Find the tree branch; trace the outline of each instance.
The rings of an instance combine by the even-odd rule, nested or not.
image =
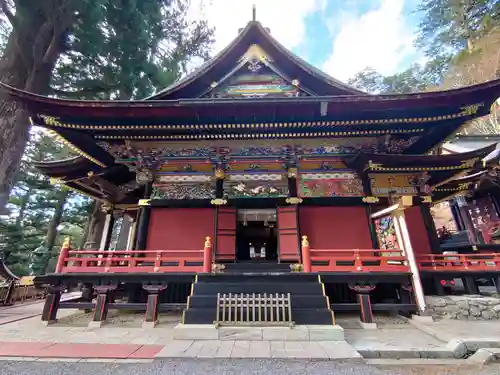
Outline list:
[[[53,33],[51,41],[42,60],[43,63],[54,63],[58,57],[60,52],[61,42],[61,37],[65,31],[72,25],[73,21],[73,7],[69,5],[71,1],[66,3],[66,7],[57,16],[52,19],[52,33]]]
[[[79,99],[89,94],[96,94],[110,91],[117,88],[119,86],[118,84],[114,85],[107,85],[103,84],[101,85],[97,85],[94,87],[83,88],[83,89],[76,91],[68,91],[52,88],[51,89],[52,94],[62,97],[69,98]]]
[[[7,2],[7,0],[0,0],[0,8],[7,18],[15,31],[17,31],[18,25],[18,23],[14,15],[9,8]]]

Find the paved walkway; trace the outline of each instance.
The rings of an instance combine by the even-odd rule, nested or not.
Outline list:
[[[10,306],[0,307],[0,325],[2,325],[29,318],[37,316],[41,314],[44,302],[41,300],[36,300]],[[79,297],[82,294],[79,292],[74,292],[70,293],[66,293],[61,296],[61,301],[65,301]]]
[[[37,316],[0,325],[0,357],[71,358],[106,358],[137,359],[183,357],[214,358],[316,358],[321,359],[360,358],[356,351],[367,357],[376,359],[376,353],[385,353],[385,358],[399,358],[400,353],[415,353],[414,358],[424,357],[421,353],[431,353],[432,358],[450,358],[450,351],[447,345],[449,341],[464,338],[470,338],[500,342],[500,321],[479,322],[471,321],[441,321],[429,324],[410,324],[405,319],[389,318],[378,318],[378,330],[364,330],[359,328],[356,317],[339,315],[336,322],[345,329],[345,342],[273,342],[225,341],[205,340],[199,341],[173,340],[173,329],[180,319],[178,315],[161,315],[161,325],[153,329],[144,329],[139,325],[143,315],[128,314],[110,318],[111,323],[101,328],[88,329],[87,325],[90,315],[77,310],[60,310],[58,316],[60,323],[48,327],[43,325],[37,313],[42,307],[41,303],[11,308],[19,317],[23,314],[37,314]],[[1,315],[6,310],[0,310]]]

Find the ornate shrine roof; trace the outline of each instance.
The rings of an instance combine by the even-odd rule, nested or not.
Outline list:
[[[270,30],[262,26],[260,22],[252,20],[240,31],[238,36],[225,48],[213,58],[189,75],[179,81],[150,97],[145,100],[162,100],[203,97],[211,95],[235,70],[243,61],[242,56],[250,57],[254,55],[259,63],[269,67],[290,83],[294,82],[308,94],[318,96],[357,95],[367,94],[329,76],[289,51],[271,35]]]
[[[455,90],[405,95],[306,97],[215,99],[202,99],[163,101],[80,101],[55,99],[32,94],[4,85],[0,87],[7,96],[24,104],[32,115],[33,123],[53,130],[92,161],[106,165],[112,162],[111,156],[95,145],[100,141],[120,142],[124,140],[179,141],[228,139],[297,139],[387,136],[408,140],[414,138],[400,153],[413,154],[424,154],[457,130],[470,119],[488,114],[490,105],[500,93],[500,80]]]
[[[480,167],[463,174],[458,178],[445,182],[435,189],[434,195],[438,201],[446,200],[458,195],[462,195],[473,198],[492,191],[493,189],[498,191],[500,180],[500,175],[498,171],[500,167],[499,163],[500,153],[500,136],[494,134],[490,135],[459,135],[442,146],[443,152],[449,156],[453,155],[458,156],[463,155],[463,151],[474,152],[483,149],[489,149],[493,150],[483,158],[483,162]]]
[[[393,190],[398,194],[416,195],[420,186],[427,185],[430,189],[425,195],[432,195],[434,200],[441,200],[471,186],[472,182],[477,181],[484,173],[482,169],[498,165],[497,145],[492,145],[485,148],[466,153],[445,155],[398,155],[358,152],[351,155],[335,156],[325,153],[311,152],[320,148],[305,148],[293,164],[283,147],[263,147],[259,149],[241,146],[232,150],[228,148],[224,149],[226,155],[225,164],[221,165],[219,158],[213,159],[205,148],[172,150],[163,158],[157,155],[159,163],[148,166],[155,171],[157,184],[177,189],[188,186],[203,185],[208,189],[208,185],[214,184],[215,178],[214,170],[221,167],[226,170],[228,189],[239,181],[266,180],[282,180],[290,167],[298,167],[299,181],[320,178],[334,179],[367,178],[371,181],[373,195],[386,196]],[[58,162],[42,163],[35,165],[43,172],[71,188],[91,196],[117,204],[126,203],[136,203],[141,193],[135,179],[135,174],[129,170],[139,170],[146,167],[142,154],[130,154],[132,147],[115,154],[119,163],[109,167],[100,167],[82,157],[74,158]],[[213,149],[220,153],[220,149],[214,143]],[[146,143],[134,145],[135,147],[145,147]],[[142,151],[136,148],[136,152]]]
[[[479,135],[457,135],[453,138],[449,140],[441,146],[444,153],[461,153],[471,151],[489,146],[489,145],[496,144],[500,142],[500,135],[492,134],[488,135],[484,134]]]
[[[391,175],[405,173],[413,174],[418,173],[424,173],[428,174],[428,184],[433,191],[433,197],[437,191],[444,192],[444,187],[453,184],[457,185],[463,183],[462,179],[470,175],[474,175],[488,167],[498,164],[499,155],[497,155],[497,143],[483,148],[464,153],[460,153],[443,155],[401,155],[396,157],[392,155],[360,153],[347,164],[360,174],[367,174],[371,176],[378,174],[386,174]],[[439,199],[443,198],[442,194],[439,194]]]
[[[228,47],[193,73],[149,98],[129,101],[66,100],[37,95],[0,83],[0,91],[7,97],[20,103],[30,112],[32,123],[51,130],[83,157],[59,162],[37,164],[39,169],[70,187],[101,199],[117,202],[136,199],[135,169],[150,168],[161,173],[206,172],[222,165],[243,170],[255,166],[249,159],[284,169],[295,166],[314,165],[321,168],[336,164],[338,158],[356,170],[365,173],[366,162],[383,164],[384,170],[368,172],[413,173],[430,171],[432,185],[442,184],[465,170],[476,168],[462,165],[463,161],[483,157],[484,149],[470,155],[443,157],[423,156],[470,120],[488,114],[491,106],[500,95],[500,80],[452,90],[400,95],[369,95],[331,78],[288,51],[272,37],[267,29],[253,19]],[[304,162],[318,157],[320,162]]]
[[[60,161],[34,163],[35,167],[51,178],[51,182],[55,184],[62,184],[70,189],[87,196],[112,203],[136,203],[141,192],[141,189],[135,181],[135,173],[132,172],[124,165],[115,164],[109,167],[101,167],[83,157],[80,156]]]

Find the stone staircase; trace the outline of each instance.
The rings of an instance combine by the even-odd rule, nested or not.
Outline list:
[[[248,294],[290,294],[292,317],[293,322],[298,325],[333,325],[333,314],[328,305],[328,300],[324,293],[324,288],[317,275],[312,274],[276,272],[271,271],[271,266],[267,272],[254,272],[242,273],[230,271],[218,274],[200,274],[193,286],[192,293],[188,300],[188,304],[183,314],[183,324],[213,324],[217,317],[217,294],[237,294],[241,293]],[[242,313],[246,316],[246,307]]]

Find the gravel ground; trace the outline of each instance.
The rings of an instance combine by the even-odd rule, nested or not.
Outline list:
[[[321,375],[325,374],[340,375],[454,375],[498,375],[500,371],[500,366],[488,366],[483,368],[466,366],[419,366],[391,367],[370,366],[359,364],[323,361],[296,360],[292,361],[268,360],[175,360],[171,361],[158,361],[151,363],[121,364],[113,363],[82,363],[44,362],[0,362],[0,375],[26,375],[83,375],[94,374],[105,375],[109,374],[118,375],[158,375],[162,374],[175,375],[192,375],[199,374],[222,375],[262,375],[271,374],[275,375],[314,374]]]

